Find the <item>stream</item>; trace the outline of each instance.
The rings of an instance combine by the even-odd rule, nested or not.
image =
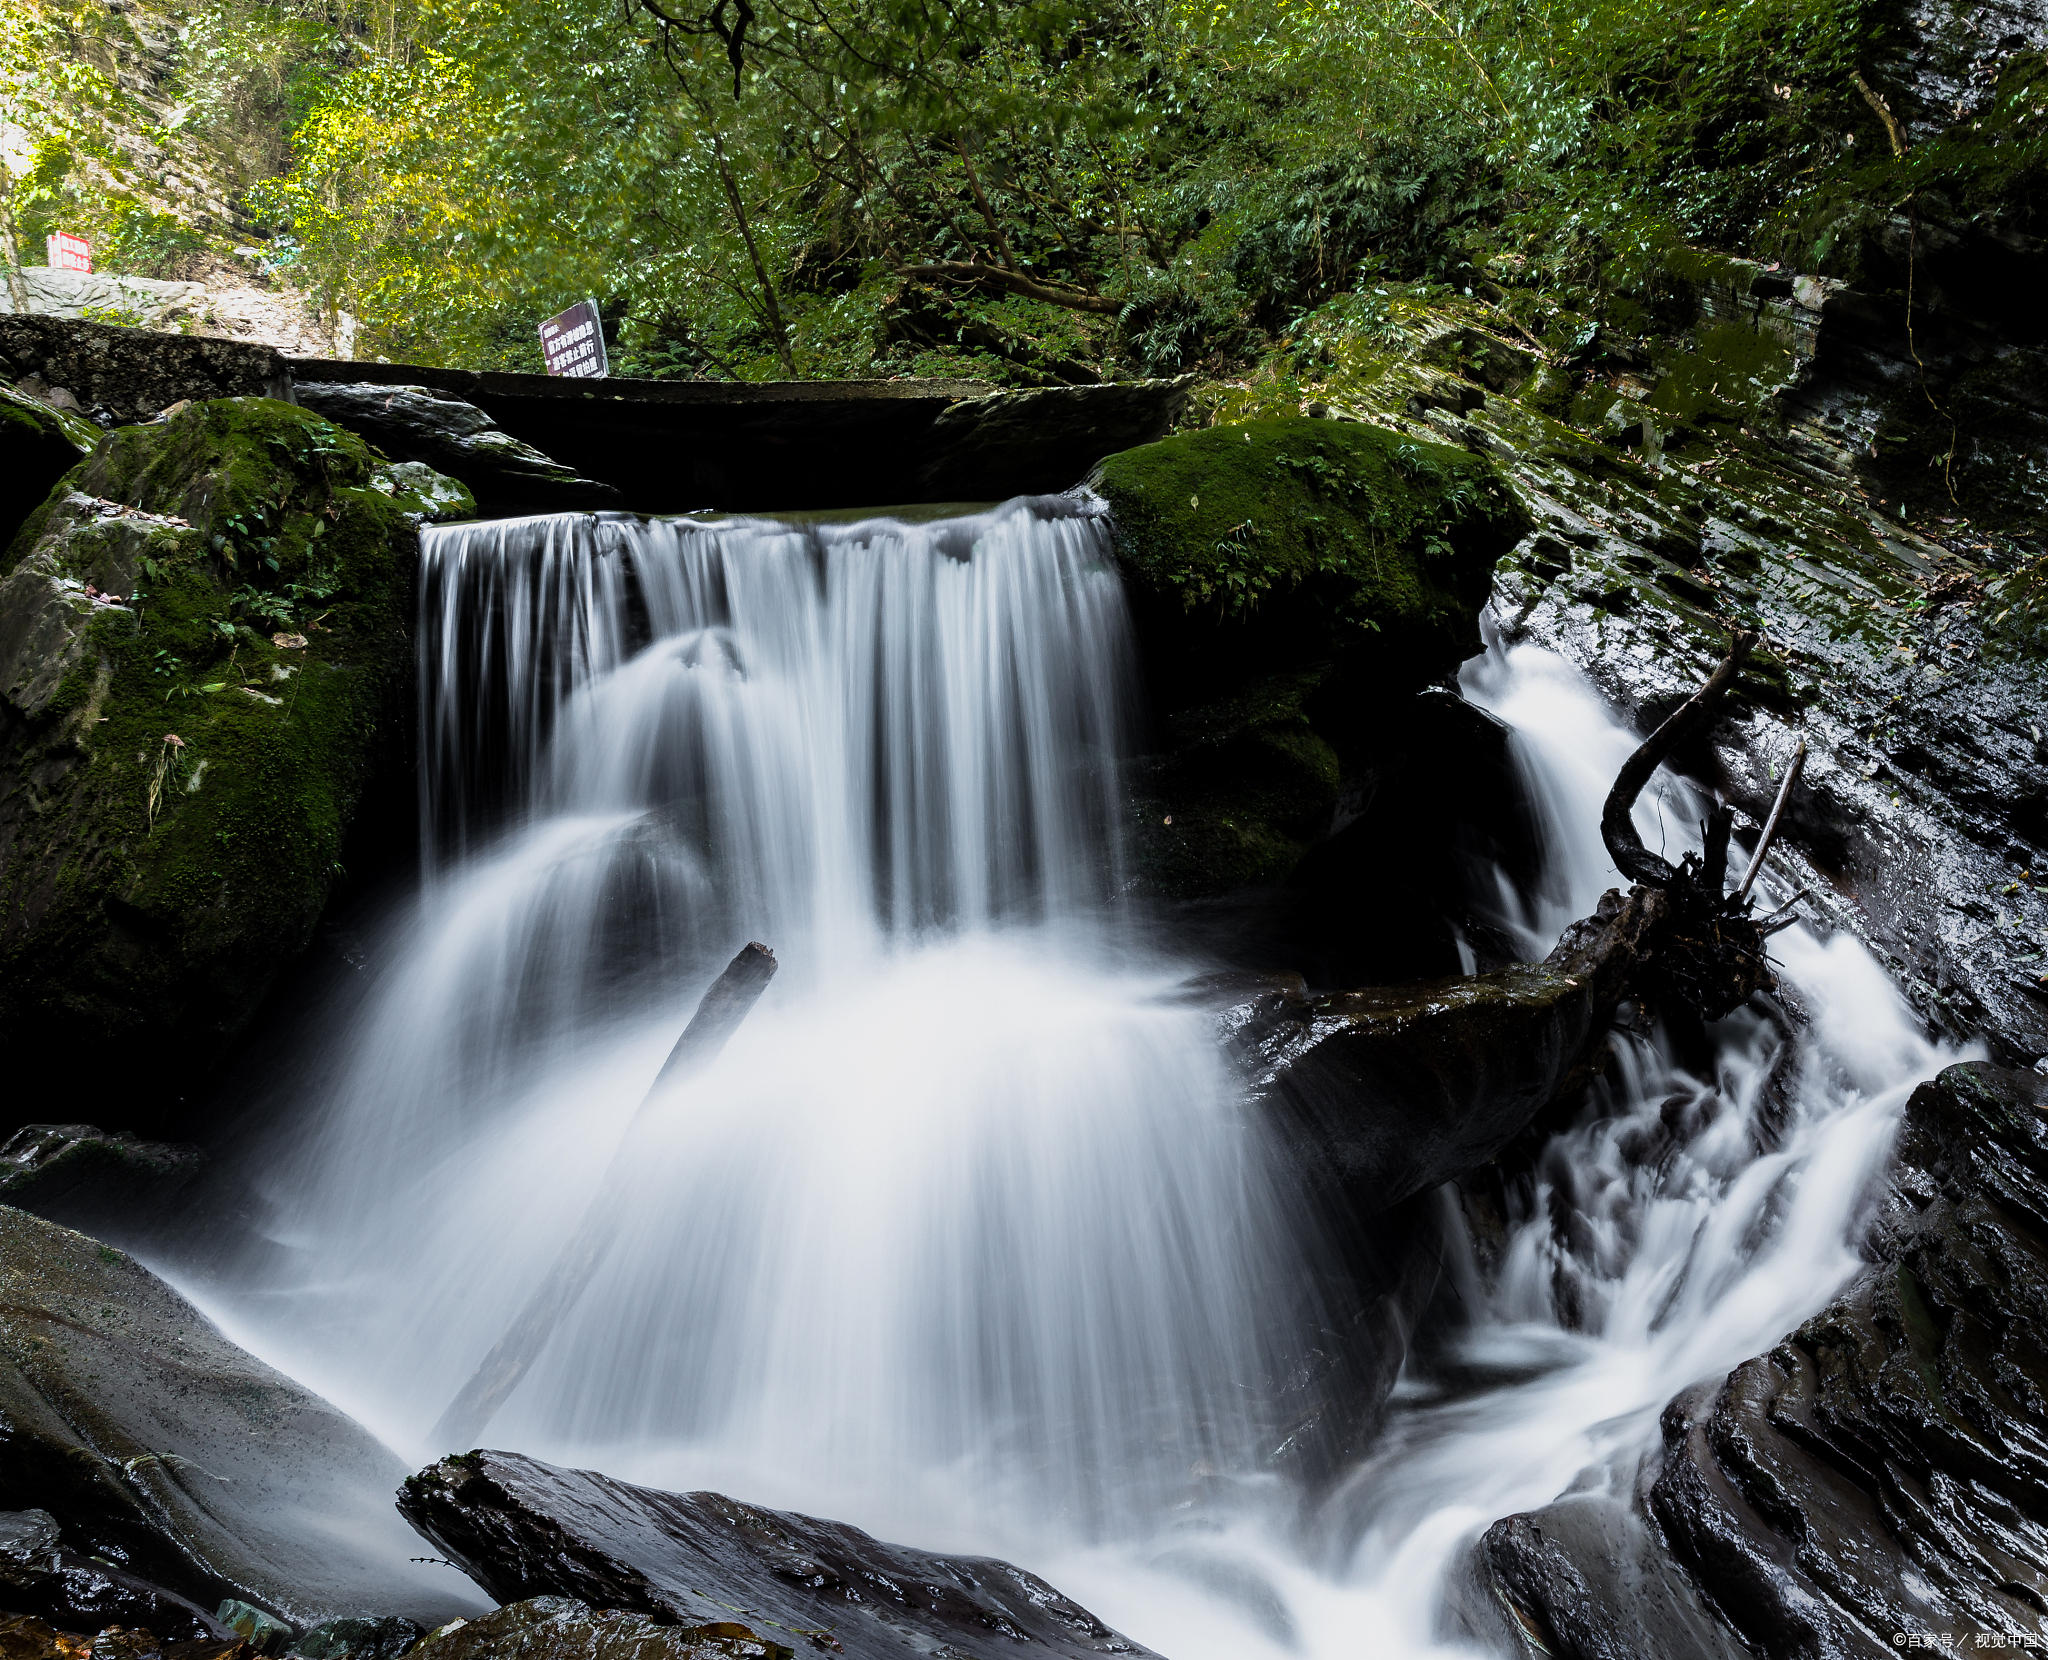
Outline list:
[[[1775,1029],[1747,1012],[1714,1027],[1712,1067],[1696,1076],[1656,1037],[1628,1037],[1588,1119],[1556,1135],[1509,1199],[1504,1235],[1447,1264],[1461,1323],[1433,1364],[1403,1377],[1376,1454],[1312,1499],[1265,1471],[1273,1387],[1295,1336],[1275,1312],[1319,1260],[1191,984],[1207,972],[1130,893],[1122,765],[1140,728],[1131,628],[1099,518],[1017,503],[971,518],[799,525],[575,515],[428,529],[421,564],[421,883],[379,931],[262,1153],[262,1186],[287,1220],[285,1261],[216,1313],[228,1334],[352,1412],[417,1465],[444,1453],[427,1432],[571,1233],[700,990],[749,938],[774,947],[782,970],[717,1063],[651,1115],[616,1249],[483,1441],[664,1488],[705,1488],[851,1522],[887,1539],[1016,1560],[1172,1660],[1467,1652],[1442,1615],[1461,1553],[1489,1522],[1572,1491],[1627,1495],[1671,1396],[1773,1345],[1855,1274],[1857,1236],[1910,1088],[1964,1054],[1931,1045],[1866,952],[1793,927],[1772,948],[1812,1025],[1780,1115],[1769,1104]],[[1501,913],[1532,960],[1619,879],[1598,838],[1600,801],[1635,740],[1559,658],[1494,643],[1462,671],[1464,694],[1508,724],[1546,843],[1536,891],[1501,890]],[[1704,803],[1663,774],[1636,815],[1651,850],[1694,847]]]

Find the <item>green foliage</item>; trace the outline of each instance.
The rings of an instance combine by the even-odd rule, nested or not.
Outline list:
[[[85,213],[131,269],[170,269],[182,247],[139,196],[116,200],[136,166],[122,129],[214,156],[296,280],[365,323],[360,351],[418,362],[537,369],[536,321],[587,294],[601,301],[617,374],[719,378],[963,373],[1034,386],[1137,373],[1235,373],[1275,352],[1330,351],[1339,336],[1385,345],[1385,319],[1341,308],[1386,287],[1520,293],[1520,321],[1564,355],[1589,348],[1592,318],[1645,334],[1689,245],[1850,275],[1883,217],[1913,195],[1963,212],[2025,218],[2037,189],[2045,129],[2040,54],[2013,56],[1982,120],[1894,159],[1856,77],[1884,61],[1901,18],[1889,0],[1293,0],[1251,11],[1198,0],[765,0],[735,52],[710,8],[633,0],[342,0],[207,0],[187,20],[168,111],[143,109],[114,72],[122,19],[75,0],[22,0],[5,44],[6,90],[43,149],[16,202],[23,227]]]

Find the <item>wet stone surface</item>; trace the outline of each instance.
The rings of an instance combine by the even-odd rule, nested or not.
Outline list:
[[[1715,1612],[1722,1653],[1731,1639],[1767,1656],[1894,1654],[1899,1633],[1947,1639],[1954,1649],[2038,1645],[2048,1640],[2048,1362],[2041,1317],[2048,1304],[2048,1078],[1978,1062],[1951,1067],[1912,1096],[1869,1247],[1875,1262],[1848,1290],[1774,1349],[1678,1397],[1663,1412],[1661,1452],[1645,1462],[1629,1515],[1589,1528],[1573,1499],[1496,1523],[1485,1536],[1475,1571],[1481,1595],[1550,1653],[1627,1654],[1638,1617],[1695,1619],[1700,1598]],[[1621,1588],[1605,1535],[1619,1529],[1632,1535],[1642,1573],[1667,1585],[1663,1616],[1586,1588]]]
[[[905,1656],[977,1657],[1029,1644],[1038,1652],[1071,1657],[1149,1654],[1035,1576],[1000,1560],[934,1554],[885,1543],[847,1524],[756,1507],[713,1493],[666,1493],[496,1450],[446,1459],[408,1479],[398,1504],[408,1520],[500,1601],[560,1596],[699,1628],[742,1618],[760,1638],[807,1652],[815,1648],[861,1660],[898,1660]]]

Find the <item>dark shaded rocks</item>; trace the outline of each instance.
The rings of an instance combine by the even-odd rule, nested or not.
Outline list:
[[[68,1100],[103,1123],[146,1132],[161,1127],[182,1083],[207,1066],[247,1021],[278,970],[304,947],[337,874],[343,841],[365,793],[382,777],[400,778],[410,714],[412,584],[418,525],[432,509],[373,461],[362,441],[312,413],[267,399],[192,403],[162,422],[109,431],[63,492],[35,513],[0,572],[0,1042],[92,1055]],[[0,1128],[50,1115],[28,1095],[16,1095]]]
[[[59,480],[80,462],[97,438],[97,430],[90,422],[54,409],[40,400],[0,386],[0,550],[12,540],[17,529],[35,508],[39,507]]]
[[[203,1639],[229,1643],[234,1635],[194,1603],[140,1577],[63,1547],[57,1522],[46,1510],[0,1512],[0,1607],[39,1619],[64,1630],[96,1631],[108,1626],[142,1628],[169,1640]]]
[[[885,1544],[846,1524],[753,1507],[714,1493],[669,1494],[503,1452],[481,1451],[447,1459],[408,1479],[398,1503],[406,1518],[502,1603],[555,1595],[699,1628],[728,1620],[741,1608],[751,1629],[770,1642],[876,1659],[909,1655],[984,1656],[1028,1644],[1057,1655],[1147,1654],[1034,1575],[994,1559],[946,1556]]]
[[[194,1145],[144,1142],[129,1134],[105,1135],[93,1125],[28,1125],[0,1141],[0,1201],[70,1227],[90,1228],[95,1221],[173,1207],[207,1168],[206,1155]]]
[[[420,1625],[401,1616],[347,1617],[325,1621],[290,1642],[288,1652],[302,1660],[397,1660],[428,1634]]]
[[[584,476],[616,489],[623,504],[636,511],[804,511],[952,500],[984,502],[1070,490],[1104,454],[1156,439],[1168,430],[1187,395],[1187,382],[1174,379],[1008,392],[979,381],[927,380],[738,382],[596,380],[299,359],[291,365],[298,397],[311,406],[329,385],[364,385],[389,391],[408,386],[474,406],[506,433]]]
[[[127,1256],[90,1238],[0,1205],[0,1509],[46,1511],[66,1548],[207,1609],[228,1598],[252,1603],[301,1627],[329,1617],[393,1610],[428,1621],[473,1607],[444,1572],[409,1564],[418,1551],[390,1513],[388,1495],[404,1472],[391,1453],[336,1409],[229,1343],[185,1300]]]
[[[1454,1585],[1450,1609],[1468,1633],[1500,1650],[1581,1660],[1640,1660],[1652,1656],[1688,1660],[1745,1660],[1752,1652],[1721,1619],[1691,1579],[1670,1557],[1636,1508],[1605,1493],[1571,1494],[1538,1512],[1509,1517],[1491,1527],[1476,1548],[1477,1560]]]
[[[1072,488],[1103,457],[1163,438],[1184,406],[1195,376],[1018,391],[991,391],[950,404],[936,416],[923,440],[927,455],[916,476],[916,500],[1004,499],[1014,495],[1046,493]]]
[[[728,1619],[695,1626],[658,1622],[643,1613],[617,1608],[594,1608],[569,1598],[545,1595],[512,1604],[433,1636],[419,1651],[423,1660],[791,1660],[793,1648],[757,1636],[748,1625]]]
[[[1368,424],[1300,418],[1189,432],[1107,457],[1089,479],[1110,510],[1155,725],[1134,778],[1137,865],[1151,891],[1182,900],[1285,879],[1309,848],[1361,816],[1378,780],[1396,770],[1407,751],[1403,714],[1418,693],[1474,651],[1494,564],[1523,530],[1520,512],[1487,462],[1439,444],[1417,444]]]
[[[2048,1078],[1972,1062],[1950,1068],[1911,1097],[1869,1249],[1874,1263],[1847,1291],[1773,1350],[1675,1399],[1662,1414],[1662,1456],[1647,1465],[1636,1515],[1662,1558],[1683,1571],[1732,1636],[1766,1657],[1886,1655],[1899,1632],[1944,1634],[1959,1646],[2020,1646],[2048,1639],[2048,1352],[2040,1319],[2048,1303]],[[1605,1534],[1577,1523],[1568,1500],[1490,1529],[1481,1554],[1492,1591],[1534,1632],[1554,1634],[1553,1654],[1608,1655],[1621,1614],[1576,1590],[1611,1579]]]
[[[293,1627],[260,1608],[242,1599],[229,1598],[222,1601],[215,1613],[216,1620],[257,1653],[268,1655],[282,1654],[294,1635]]]
[[[421,386],[307,381],[294,386],[295,401],[364,437],[397,461],[418,463],[461,480],[473,492],[480,511],[488,515],[605,509],[628,505],[615,487],[582,476],[508,433],[474,405]]]
[[[12,383],[33,375],[52,388],[65,388],[83,412],[104,426],[149,420],[178,402],[244,397],[288,398],[289,380],[285,359],[272,347],[235,341],[122,328],[43,315],[0,315],[0,377]]]
[[[1662,895],[1638,889],[1625,901],[1610,893],[1595,916],[1573,926],[1544,965],[1514,964],[1489,974],[1415,985],[1375,987],[1314,997],[1295,991],[1272,991],[1226,1016],[1252,1072],[1252,1092],[1291,1176],[1307,1190],[1329,1195],[1352,1213],[1380,1212],[1492,1159],[1549,1105],[1582,1089],[1604,1054],[1607,1026],[1662,919]]]

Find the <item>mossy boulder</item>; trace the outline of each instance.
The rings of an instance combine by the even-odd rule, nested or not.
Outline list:
[[[1484,458],[1361,422],[1284,417],[1187,433],[1107,457],[1089,481],[1114,513],[1115,541],[1137,627],[1157,728],[1134,808],[1141,870],[1155,890],[1182,897],[1278,880],[1329,827],[1343,787],[1379,746],[1379,726],[1422,687],[1480,648],[1476,616],[1488,598],[1494,565],[1527,529],[1523,510]]]
[[[464,510],[461,487],[434,478],[439,508],[417,494],[424,482],[379,466],[362,440],[291,404],[253,397],[192,404],[157,423],[113,430],[22,528],[0,569],[0,1036],[15,1046],[92,1055],[86,1084],[64,1104],[75,1115],[141,1131],[166,1128],[181,1086],[244,1027],[276,974],[306,943],[340,871],[341,844],[368,784],[403,749],[417,527],[426,516]],[[23,1098],[14,1121],[51,1116],[49,1103]]]
[[[11,539],[20,525],[45,500],[54,485],[90,451],[99,436],[99,428],[90,421],[57,410],[4,386],[0,386],[0,543]]]
[[[1292,418],[1208,428],[1105,458],[1090,481],[1115,514],[1120,562],[1139,602],[1163,600],[1187,618],[1182,643],[1207,654],[1217,625],[1232,625],[1247,646],[1280,650],[1291,661],[1338,652],[1394,661],[1401,670],[1454,663],[1477,648],[1476,614],[1486,598],[1494,563],[1525,529],[1521,511],[1488,462],[1471,454],[1360,422]]]

